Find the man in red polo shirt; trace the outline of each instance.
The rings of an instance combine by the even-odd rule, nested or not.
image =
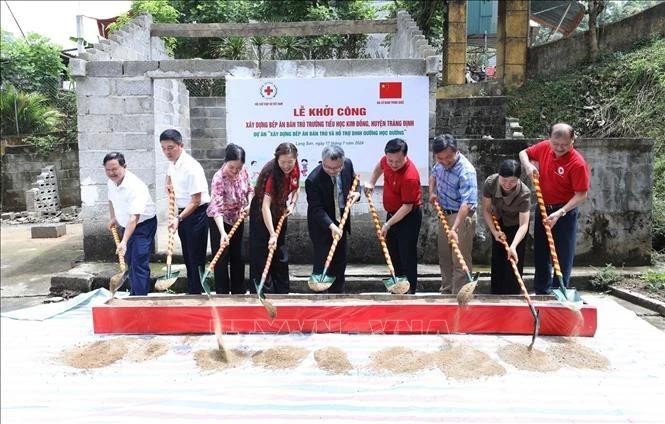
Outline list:
[[[384,148],[385,155],[378,163],[373,171],[369,182],[365,182],[365,190],[372,191],[376,182],[380,176],[384,174],[383,199],[383,205],[387,213],[386,222],[381,229],[381,234],[386,237],[388,250],[397,275],[406,275],[410,285],[409,293],[414,294],[417,287],[417,252],[418,238],[422,221],[422,192],[419,173],[416,166],[407,156],[408,145],[404,140],[397,138],[389,141]]]
[[[586,200],[590,186],[590,173],[587,163],[580,153],[574,149],[575,134],[571,125],[559,123],[552,126],[549,140],[542,141],[520,152],[519,155],[522,165],[531,178],[536,170],[539,174],[543,198],[548,215],[546,219],[551,226],[556,250],[564,280],[564,284],[568,286],[575,253],[577,219],[579,212],[577,207]],[[534,263],[535,267],[534,284],[536,294],[549,294],[552,288],[552,273],[550,253],[544,229],[542,217],[537,212],[534,229]]]

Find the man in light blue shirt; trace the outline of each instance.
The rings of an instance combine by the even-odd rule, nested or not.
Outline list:
[[[476,221],[475,211],[477,207],[478,197],[476,171],[472,164],[458,151],[457,140],[450,134],[435,136],[431,147],[437,163],[433,168],[429,180],[429,196],[432,203],[437,199],[441,206],[451,229],[451,237],[456,241],[471,273],[471,253],[475,231]],[[442,226],[438,235],[438,244],[439,260],[442,277],[441,292],[456,294],[467,281],[466,273],[462,269],[452,250]]]

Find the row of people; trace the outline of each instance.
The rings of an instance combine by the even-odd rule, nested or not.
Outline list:
[[[267,293],[289,293],[288,255],[285,243],[288,219],[284,219],[281,232],[277,235],[276,226],[280,216],[292,214],[298,198],[300,174],[297,147],[290,143],[282,143],[276,148],[273,159],[264,165],[253,188],[245,164],[245,150],[236,144],[227,145],[224,163],[214,176],[209,191],[202,166],[184,150],[182,137],[177,130],[166,130],[160,136],[161,149],[168,160],[166,189],[175,193],[177,215],[168,223],[169,231],[178,231],[187,270],[188,294],[200,294],[202,289],[198,269],[205,266],[208,231],[213,252],[217,250],[243,211],[249,215],[250,284],[245,288],[242,236],[234,236],[214,271],[216,293],[239,294],[253,292],[261,277],[269,247],[277,248],[265,285]],[[489,176],[483,184],[480,211],[493,237],[491,283],[492,294],[518,294],[520,289],[499,239],[506,237],[511,257],[516,261],[521,274],[524,266],[525,238],[529,228],[532,194],[520,178],[523,168],[531,178],[536,170],[540,176],[542,192],[566,286],[569,280],[574,256],[578,206],[585,201],[590,185],[589,169],[581,154],[574,149],[575,134],[571,126],[561,123],[551,127],[550,138],[519,152],[520,162],[510,159],[501,162],[497,173]],[[386,217],[380,232],[384,237],[397,275],[407,276],[412,294],[417,290],[417,249],[422,219],[422,190],[418,169],[408,156],[408,144],[397,137],[388,142],[364,189],[371,193],[378,179],[383,175],[383,201]],[[342,235],[328,272],[336,279],[328,292],[343,293],[344,289],[351,219],[340,229],[340,219],[347,200],[360,201],[360,191],[350,192],[355,173],[352,162],[338,145],[324,147],[320,164],[308,173],[305,183],[308,228],[313,247],[313,273],[321,274],[334,235]],[[157,225],[155,205],[145,184],[127,169],[124,156],[115,151],[103,158],[107,176],[110,216],[109,226],[118,225],[124,230],[118,250],[125,252],[130,271],[131,294],[144,295],[148,293],[150,272],[148,264]],[[456,139],[449,133],[434,138],[431,147],[436,162],[429,178],[429,202],[438,201],[451,228],[450,237],[455,239],[469,268],[477,218],[478,192],[475,168],[459,150]],[[542,221],[537,211],[534,232],[535,293],[548,294],[553,286],[550,252]],[[442,228],[438,235],[438,249],[442,280],[440,292],[455,294],[467,281]],[[494,227],[491,215],[497,216],[501,231]],[[244,223],[236,230],[242,235]]]

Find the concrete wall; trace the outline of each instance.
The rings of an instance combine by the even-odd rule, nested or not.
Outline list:
[[[580,139],[575,143],[590,165],[592,178],[589,199],[583,204],[578,222],[576,264],[603,265],[607,263],[631,265],[645,265],[650,263],[651,239],[651,201],[653,154],[653,141],[646,139]],[[517,159],[519,151],[538,140],[523,140],[501,139],[491,140],[459,140],[460,149],[474,165],[477,171],[480,197],[482,184],[489,175],[497,172],[498,164],[505,159]],[[382,263],[383,259],[367,207],[366,199],[353,208],[352,219],[353,231],[350,241],[349,261],[357,263]],[[304,216],[289,217],[288,243],[291,260],[295,263],[311,263],[311,245]],[[425,199],[424,216],[420,234],[418,256],[421,263],[438,263],[437,244],[436,239],[440,225]],[[491,252],[491,238],[479,214],[473,250],[473,264],[489,264]],[[536,200],[534,195],[530,231],[527,241],[527,264],[533,262],[532,239]],[[381,216],[385,221],[385,213],[382,209],[380,191],[373,195]],[[423,192],[427,194],[427,188],[423,186]]]
[[[649,37],[655,34],[665,35],[665,2],[620,21],[600,27],[598,40],[600,51],[604,53],[623,50],[631,47],[635,42]],[[528,48],[527,77],[532,78],[553,74],[585,62],[588,57],[588,31],[571,37],[562,39],[539,46]]]
[[[0,207],[1,211],[26,211],[25,191],[32,188],[32,184],[40,174],[43,167],[51,165],[55,167],[58,182],[60,207],[81,206],[79,170],[78,148],[76,144],[59,146],[56,151],[50,153],[46,156],[37,153],[32,146],[9,146],[5,148],[5,152],[2,158],[2,203]]]
[[[206,177],[209,183],[210,183],[215,172],[221,167],[225,153],[225,147],[227,143],[226,136],[226,99],[223,97],[190,97],[190,118],[192,139],[192,155],[199,160],[205,171]]]
[[[494,96],[492,97],[475,97],[459,98],[437,99],[436,120],[436,127],[439,132],[452,134],[460,138],[479,138],[485,135],[490,135],[495,138],[503,138],[505,133],[505,122],[507,107],[506,96]]]
[[[127,160],[128,168],[147,184],[158,206],[159,218],[166,217],[165,173],[167,165],[158,142],[159,132],[168,127],[174,127],[182,131],[185,140],[189,140],[189,115],[188,94],[182,82],[159,81],[155,82],[145,73],[156,67],[159,61],[167,58],[162,40],[150,38],[150,27],[152,20],[149,15],[139,15],[132,22],[81,55],[79,59],[70,60],[70,69],[76,83],[78,114],[78,133],[81,188],[82,214],[84,225],[84,251],[86,260],[108,259],[114,248],[105,226],[109,216],[106,188],[106,179],[102,166],[102,160],[105,154],[114,150],[123,152]]]

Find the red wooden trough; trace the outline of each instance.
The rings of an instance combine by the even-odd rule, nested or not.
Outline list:
[[[212,313],[214,308],[221,318],[222,331],[226,333],[334,333],[379,334],[447,334],[454,333],[531,335],[533,331],[533,317],[522,296],[505,296],[477,295],[468,306],[459,307],[454,296],[437,294],[412,296],[404,295],[293,295],[268,296],[277,309],[277,317],[269,319],[265,309],[254,296],[213,296],[212,301],[203,296],[176,295],[160,296],[137,296],[111,299],[105,304],[93,307],[93,326],[96,334],[210,334],[214,332]],[[533,296],[534,305],[540,312],[540,335],[565,336],[594,336],[597,326],[597,309],[585,302],[579,312],[572,311],[559,303],[551,296]]]

